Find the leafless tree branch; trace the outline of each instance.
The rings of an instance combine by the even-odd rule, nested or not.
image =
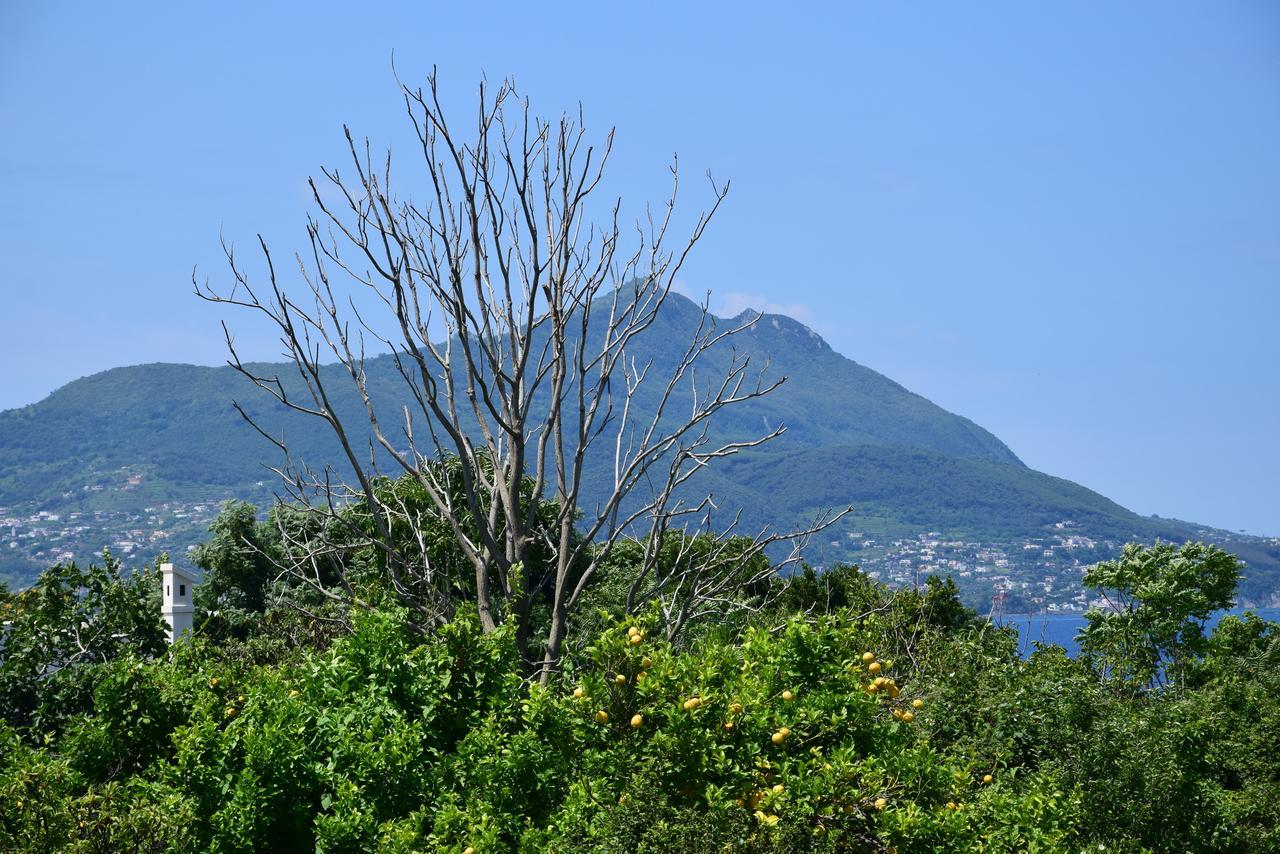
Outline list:
[[[447,591],[461,583],[448,569],[432,565],[423,510],[385,486],[392,475],[413,481],[469,566],[470,595],[486,631],[511,616],[531,669],[546,680],[562,654],[568,616],[617,541],[643,536],[646,552],[627,603],[661,599],[672,635],[705,613],[742,601],[734,591],[759,581],[733,572],[733,563],[782,543],[796,545],[834,519],[824,516],[799,533],[755,533],[744,553],[733,524],[718,532],[709,529],[710,496],[689,502],[687,483],[712,462],[768,443],[786,428],[729,441],[711,430],[718,412],[769,394],[781,384],[732,344],[756,319],[723,327],[702,303],[695,332],[673,366],[641,359],[639,341],[659,320],[681,268],[730,189],[708,177],[712,200],[676,249],[668,249],[680,183],[673,161],[671,194],[631,230],[624,228],[617,198],[595,219],[594,199],[613,149],[613,130],[596,142],[587,136],[580,114],[538,119],[510,81],[480,88],[473,122],[463,133],[446,120],[434,71],[423,89],[400,85],[420,160],[413,169],[422,182],[414,199],[392,192],[392,155],[378,156],[344,126],[348,164],[309,182],[317,214],[307,221],[308,250],[296,258],[296,279],[286,287],[265,241],[259,238],[262,273],[251,276],[230,245],[222,244],[233,278],[226,292],[192,277],[201,298],[253,311],[274,326],[292,371],[284,378],[242,361],[228,329],[229,364],[288,411],[326,423],[341,453],[341,464],[316,472],[292,457],[286,437],[274,435],[241,406],[240,413],[285,454],[279,473],[289,498],[317,520],[301,534],[286,531],[287,573],[325,595],[358,599],[359,593],[340,573],[336,588],[325,573],[355,541],[382,554],[393,591],[427,626],[448,618],[453,609]],[[657,559],[669,535],[692,542],[694,532],[719,543],[698,564],[663,573]],[[369,381],[367,346],[388,354],[403,389],[394,401]],[[530,608],[534,595],[546,595],[552,617],[537,660],[530,656]],[[612,482],[585,507],[588,470],[601,458],[611,462]],[[729,353],[728,368],[713,377],[697,370],[712,350]],[[540,590],[526,569],[538,548],[551,556]],[[359,416],[341,408],[341,390],[358,401]]]

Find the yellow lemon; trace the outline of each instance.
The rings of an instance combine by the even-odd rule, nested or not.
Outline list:
[[[650,668],[653,664],[652,659],[648,656],[644,656],[641,661],[641,666],[646,669]]]
[[[877,798],[874,803],[875,810],[883,810],[887,804],[887,801],[883,798]]]
[[[643,716],[639,714],[635,714],[631,719],[630,724],[633,729],[638,728],[642,725],[643,721]]]
[[[598,710],[595,715],[595,719],[597,723],[604,724],[608,722],[609,717],[606,711],[602,710]]]
[[[875,661],[876,657],[873,652],[868,651],[863,653],[862,658],[862,662],[869,664]]]
[[[615,684],[622,685],[626,684],[626,677],[622,674],[618,674],[615,678]]]
[[[790,690],[784,690],[781,695],[782,699],[787,702],[791,702],[794,698],[794,693]]]
[[[916,709],[921,709],[924,704],[924,700],[917,698],[912,701],[912,707]]]
[[[629,643],[632,645],[637,645],[641,643],[643,639],[641,635],[637,634],[630,637]]]
[[[585,696],[585,690],[580,686],[574,688],[573,697],[576,699],[580,699]]]
[[[739,715],[743,712],[743,708],[740,703],[735,702],[731,704],[730,709],[731,714],[735,715]]]
[[[639,634],[639,630],[636,626],[632,626],[627,630],[628,637],[633,637]]]
[[[993,783],[993,775],[989,774],[985,774],[983,778],[983,783],[988,784]]]
[[[776,731],[778,732],[773,733],[771,737],[772,742],[776,745],[782,744],[786,737],[781,731]]]
[[[914,715],[911,711],[907,711],[902,713],[902,719],[906,722],[910,722],[914,720]]]
[[[776,784],[772,787],[772,792],[775,794],[781,794],[784,790],[784,785],[780,783]]]
[[[872,661],[868,666],[868,672],[875,674],[881,672],[881,666],[879,662]]]

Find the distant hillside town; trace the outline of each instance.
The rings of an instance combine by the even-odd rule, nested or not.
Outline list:
[[[1092,605],[1081,583],[1085,567],[1118,554],[1123,542],[1111,539],[1094,539],[1079,523],[1066,518],[1047,527],[1043,536],[979,541],[934,530],[911,536],[888,537],[857,531],[846,531],[809,549],[814,566],[837,563],[858,564],[869,576],[893,587],[914,587],[931,575],[954,577],[966,603],[984,613],[1050,614],[1082,612]],[[250,496],[225,491],[219,498],[161,501],[135,509],[85,509],[85,501],[69,500],[55,510],[39,509],[35,503],[0,506],[0,579],[14,589],[28,585],[42,569],[61,562],[93,560],[106,548],[129,564],[151,563],[163,554],[183,566],[188,552],[204,539],[224,500],[243,498],[265,505],[269,495],[259,481]],[[96,499],[115,499],[103,503],[115,504],[144,484],[144,475],[126,468],[107,481],[86,485],[82,491]],[[1244,538],[1276,548],[1280,547],[1280,538]],[[1220,540],[1223,531],[1204,531]]]

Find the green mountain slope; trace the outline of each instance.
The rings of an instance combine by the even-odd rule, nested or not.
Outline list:
[[[275,435],[283,433],[299,455],[314,462],[336,460],[333,444],[321,425],[293,416],[230,369],[171,364],[151,364],[110,370],[70,383],[35,405],[0,413],[0,504],[49,499],[92,482],[95,474],[139,464],[153,468],[154,478],[186,487],[238,486],[264,478],[263,462],[274,462],[271,446],[243,422],[230,403],[236,399]],[[785,422],[789,431],[776,445],[780,449],[842,444],[910,445],[957,457],[989,459],[1022,465],[1002,442],[970,421],[948,412],[886,378],[835,353],[822,339],[791,319],[768,315],[735,342],[760,365],[770,362],[766,376],[789,378],[774,394],[745,406],[725,410],[717,425],[723,435],[746,436]],[[681,342],[687,342],[697,321],[695,305],[675,294],[658,323],[646,334],[635,354],[660,366],[678,359]],[[367,370],[376,396],[389,401],[401,400],[404,391],[389,358],[371,359]],[[338,407],[359,419],[359,403],[335,370],[332,385]],[[710,353],[703,369],[711,376],[729,361],[727,347]],[[262,366],[263,373],[277,370],[288,383],[285,366]]]
[[[1026,554],[1026,572],[1037,572],[1049,564],[1029,560],[1055,548],[1065,532],[1098,545],[1053,559],[1055,572],[1105,548],[1105,542],[1187,537],[1195,526],[1138,516],[1082,486],[1030,470],[994,435],[832,350],[821,337],[791,318],[766,314],[733,344],[769,377],[787,377],[781,388],[761,400],[726,410],[716,425],[719,437],[747,437],[784,423],[789,430],[760,451],[723,461],[698,486],[715,493],[720,521],[741,510],[743,531],[802,520],[821,508],[855,505],[854,515],[810,544],[808,554],[817,561],[897,562],[911,558],[885,548],[890,540],[913,539],[927,532]],[[0,413],[0,507],[13,536],[20,528],[37,532],[0,547],[0,575],[19,582],[54,556],[118,541],[134,544],[139,555],[165,548],[176,553],[199,536],[217,501],[231,496],[267,501],[275,478],[265,467],[278,462],[275,449],[234,412],[235,399],[312,465],[339,459],[324,425],[289,413],[230,369],[154,364],[114,369],[69,384],[35,405]],[[656,377],[679,356],[699,320],[695,304],[675,295],[636,348],[637,359],[653,359]],[[371,360],[367,370],[375,398],[393,405],[405,392],[388,357]],[[1249,589],[1267,596],[1280,561],[1262,541],[1248,543],[1257,582]],[[359,403],[334,372],[337,406],[359,420]],[[714,377],[732,355],[725,345],[709,353],[702,374]],[[56,522],[30,523],[31,513],[42,510],[60,517]],[[286,365],[257,367],[287,379]]]
[[[837,446],[801,450],[769,457],[762,455],[732,461],[716,473],[725,483],[749,485],[761,507],[752,507],[752,517],[801,516],[822,508],[854,504],[853,522],[862,528],[898,537],[929,529],[996,540],[1028,535],[1067,519],[1097,539],[1127,540],[1177,537],[1186,530],[1176,525],[1140,516],[1078,484],[1022,467],[989,460],[958,458],[921,448],[870,446]]]

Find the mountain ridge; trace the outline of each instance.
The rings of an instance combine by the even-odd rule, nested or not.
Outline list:
[[[721,437],[753,436],[784,422],[788,431],[768,446],[712,466],[699,488],[713,491],[726,514],[736,506],[744,511],[744,527],[801,522],[822,507],[855,506],[851,519],[811,548],[818,562],[907,560],[852,544],[909,538],[934,529],[964,541],[999,543],[1008,540],[1030,556],[1060,548],[1056,540],[1105,543],[1125,539],[1180,538],[1193,529],[1182,523],[1139,516],[1085,487],[1032,470],[997,437],[969,419],[946,410],[887,377],[835,351],[816,331],[785,315],[759,314],[749,328],[706,354],[704,368],[713,377],[736,356],[749,356],[765,378],[788,377],[771,395],[723,411],[715,429]],[[237,414],[230,401],[237,400],[273,435],[283,433],[299,456],[316,463],[336,459],[336,447],[324,431],[286,412],[229,367],[154,363],[114,368],[70,382],[35,404],[0,412],[0,503],[60,515],[119,514],[131,524],[121,530],[146,533],[147,517],[165,536],[139,545],[138,550],[189,545],[197,532],[146,508],[201,505],[231,496],[263,503],[271,498],[271,446]],[[673,293],[654,324],[636,343],[636,357],[671,364],[697,327],[699,306]],[[389,355],[370,358],[366,368],[375,399],[392,401],[404,392]],[[344,388],[334,406],[363,423],[358,399]],[[22,542],[0,561],[0,571],[19,578],[13,553],[36,554]],[[960,555],[942,567],[962,573],[981,560]],[[741,325],[754,314],[713,320],[720,326]],[[268,374],[286,364],[258,363],[253,368]],[[1268,550],[1253,551],[1268,573]],[[584,504],[601,490],[588,486]]]

